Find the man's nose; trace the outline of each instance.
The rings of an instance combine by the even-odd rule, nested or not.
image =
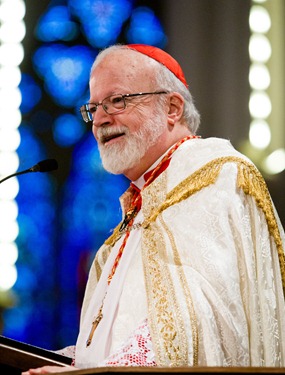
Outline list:
[[[107,125],[111,123],[111,115],[107,114],[102,105],[100,105],[102,104],[98,105],[97,109],[92,115],[92,122],[93,126],[98,127],[105,125]]]

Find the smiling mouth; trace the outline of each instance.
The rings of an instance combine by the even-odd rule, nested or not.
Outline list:
[[[101,141],[104,145],[110,141],[114,139],[119,138],[125,135],[125,133],[123,132],[121,133],[112,134],[108,135],[105,135],[101,137]]]

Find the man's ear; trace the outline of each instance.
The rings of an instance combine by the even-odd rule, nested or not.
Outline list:
[[[175,92],[174,92],[170,94],[168,106],[168,123],[173,126],[176,122],[180,120],[182,116],[184,107],[184,98],[179,93]]]

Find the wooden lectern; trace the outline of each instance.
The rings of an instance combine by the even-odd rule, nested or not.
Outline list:
[[[21,372],[30,368],[35,368],[47,365],[66,366],[71,364],[71,359],[48,350],[43,349],[1,336],[0,337],[0,375],[16,375],[21,374]]]
[[[2,336],[0,336],[0,375],[19,375],[22,371],[47,365],[63,366],[67,366],[71,364],[71,359],[60,355],[50,351],[16,341]],[[227,374],[239,374],[243,375],[250,374],[261,374],[265,375],[274,374],[285,374],[285,368],[237,367],[185,367],[173,368],[139,367],[106,367],[102,368],[94,368],[69,371],[56,374],[61,375],[90,375],[101,374],[124,375],[158,375],[167,374],[171,375],[176,374],[208,375]]]

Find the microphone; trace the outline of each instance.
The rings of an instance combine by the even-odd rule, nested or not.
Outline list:
[[[31,172],[47,172],[55,170],[59,169],[58,168],[58,164],[56,160],[54,159],[48,159],[41,161],[26,171]]]
[[[48,172],[59,169],[58,168],[58,164],[56,160],[54,159],[47,159],[39,162],[35,165],[30,168],[23,171],[17,172],[6,177],[1,180],[0,179],[0,184],[6,180],[12,177],[23,174],[33,172]]]

